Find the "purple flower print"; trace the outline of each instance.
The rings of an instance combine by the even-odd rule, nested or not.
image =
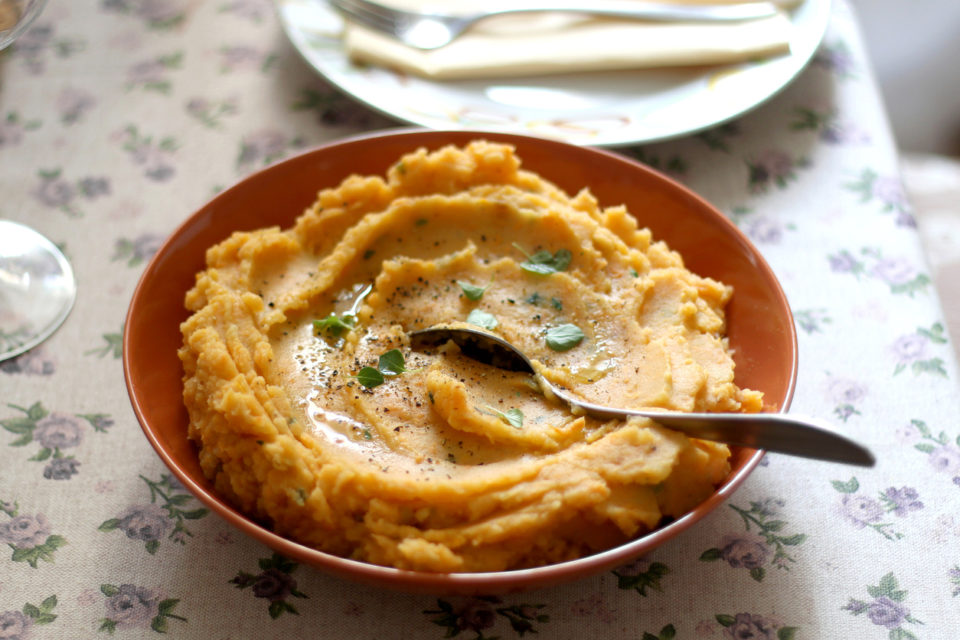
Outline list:
[[[909,423],[901,426],[897,428],[895,433],[899,444],[913,446],[923,438],[923,433],[917,423],[917,421],[912,421]]]
[[[185,4],[183,0],[140,0],[134,3],[136,7],[135,12],[138,17],[152,24],[167,24],[181,20],[185,10]]]
[[[879,177],[874,180],[872,195],[876,198],[883,202],[885,206],[894,209],[904,209],[908,208],[908,201],[903,186],[902,181],[896,178],[888,177]]]
[[[762,243],[775,244],[779,243],[782,239],[783,235],[783,225],[778,221],[765,217],[761,217],[754,220],[748,225],[747,230],[748,235],[755,240]]]
[[[131,584],[114,585],[110,584],[101,584],[100,591],[107,598],[105,602],[105,617],[101,619],[99,630],[113,634],[117,628],[125,629],[149,627],[153,632],[167,633],[170,619],[186,622],[186,618],[172,613],[180,599],[163,599],[157,590]]]
[[[83,90],[67,87],[62,90],[57,97],[55,107],[58,112],[63,123],[69,125],[79,122],[89,110],[95,106],[96,101],[93,95]]]
[[[869,607],[869,603],[859,600],[851,598],[848,603],[841,609],[846,610],[858,615],[866,611]]]
[[[133,241],[132,254],[138,261],[145,261],[151,258],[157,252],[164,241],[164,236],[157,234],[148,233],[138,237]]]
[[[898,489],[894,487],[889,487],[884,493],[885,500],[891,505],[891,511],[899,517],[904,517],[910,512],[924,508],[923,502],[918,499],[919,495],[916,489],[911,487],[902,487]]]
[[[262,129],[246,136],[241,141],[241,147],[237,162],[238,168],[241,172],[250,170],[259,166],[266,165],[278,160],[284,156],[289,148],[295,148],[303,145],[303,140],[299,138],[290,139],[279,130],[271,129]]]
[[[45,417],[37,421],[33,433],[33,439],[44,447],[50,449],[63,449],[77,446],[82,442],[86,428],[85,421],[75,416],[58,412],[52,412]]]
[[[223,117],[237,113],[238,109],[238,103],[236,97],[231,97],[221,100],[211,100],[201,97],[196,97],[190,99],[185,106],[186,112],[210,128],[216,128],[222,126],[221,121]]]
[[[35,192],[36,198],[44,205],[52,208],[67,207],[76,195],[76,188],[69,182],[60,177],[59,172],[55,172],[48,175],[42,176],[41,184]]]
[[[163,76],[166,68],[162,63],[156,60],[149,60],[136,63],[128,69],[128,79],[131,83],[138,84],[145,84],[153,82],[159,82],[163,80]]]
[[[850,379],[836,378],[829,383],[828,391],[833,401],[839,403],[856,404],[865,398],[867,391],[865,387],[858,382]]]
[[[120,238],[115,241],[115,250],[111,260],[126,260],[128,266],[136,266],[148,260],[158,251],[164,240],[164,237],[158,234],[150,233],[144,233],[132,240],[125,238]]]
[[[649,569],[651,562],[642,557],[630,563],[623,565],[616,569],[616,573],[623,576],[632,577],[644,574]]]
[[[221,56],[221,70],[226,73],[241,70],[246,70],[251,69],[255,70],[264,68],[270,62],[270,55],[254,47],[245,45],[239,45],[235,46],[228,46],[221,48],[220,52]]]
[[[759,154],[753,162],[748,162],[749,174],[749,184],[752,191],[759,192],[765,191],[771,183],[781,187],[785,186],[787,181],[794,177],[794,170],[803,163],[797,161],[785,152],[775,149],[768,149]]]
[[[70,38],[57,37],[52,23],[40,20],[21,35],[11,48],[12,55],[23,60],[24,65],[30,73],[41,74],[45,72],[46,64],[46,54],[51,52],[61,58],[68,58],[86,45],[83,41]]]
[[[7,147],[12,147],[18,145],[22,141],[24,129],[19,121],[8,119],[0,121],[0,149]]]
[[[756,505],[755,513],[763,518],[777,516],[781,511],[785,504],[784,500],[776,498],[765,498],[765,499],[754,504]]]
[[[166,510],[155,504],[149,504],[135,505],[130,507],[120,515],[116,527],[124,531],[128,538],[147,542],[159,540],[169,532],[172,526]]]
[[[871,275],[880,279],[892,286],[908,284],[918,276],[918,272],[915,266],[902,258],[884,258],[877,261],[871,271]]]
[[[870,136],[865,132],[850,124],[837,122],[830,122],[825,125],[821,131],[820,136],[821,140],[829,144],[838,144],[836,145],[865,143],[870,141]]]
[[[18,611],[12,610],[0,613],[0,640],[27,640],[30,634],[30,629],[33,622],[30,617]]]
[[[895,219],[895,225],[908,228],[917,228],[917,223],[916,219],[908,210],[898,210]]]
[[[907,364],[922,359],[925,353],[928,341],[924,336],[914,333],[915,334],[904,335],[897,339],[893,346],[894,353],[896,354],[899,364]]]
[[[221,11],[234,14],[235,15],[258,23],[262,21],[272,13],[272,9],[268,0],[231,0],[221,7]]]
[[[467,603],[456,612],[457,616],[457,628],[461,631],[473,631],[478,633],[494,626],[496,615],[492,608],[484,601],[473,599]]]
[[[276,568],[270,568],[257,576],[252,588],[253,593],[255,597],[269,599],[271,602],[285,600],[296,588],[297,584],[294,578],[288,574]]]
[[[105,604],[106,618],[112,621],[117,627],[125,628],[146,627],[157,613],[159,602],[159,596],[154,590],[129,584],[121,584],[117,591],[108,597]]]
[[[35,23],[32,27],[23,33],[15,43],[15,50],[19,55],[28,54],[34,54],[39,52],[50,44],[54,35],[54,29],[52,25],[48,23]]]
[[[20,549],[29,549],[43,544],[51,533],[50,525],[43,514],[38,514],[34,516],[20,515],[0,525],[0,543],[8,544]]]
[[[869,524],[877,522],[881,519],[884,512],[881,504],[876,500],[869,497],[853,494],[848,494],[843,496],[841,503],[841,514],[858,528],[864,528]]]
[[[286,137],[279,130],[260,130],[243,138],[241,152],[237,162],[242,165],[251,164],[261,162],[268,162],[272,159],[280,157],[286,149]]]
[[[856,381],[842,378],[835,378],[830,381],[828,387],[827,392],[829,397],[835,405],[834,412],[839,418],[845,422],[853,415],[860,413],[856,405],[865,398],[867,391],[865,387]]]
[[[730,567],[737,568],[757,569],[765,565],[769,558],[771,552],[764,538],[746,532],[742,534],[724,536],[721,541],[721,558],[729,563]]]
[[[924,624],[910,615],[910,611],[904,603],[908,594],[906,590],[901,589],[895,576],[892,572],[885,575],[880,579],[879,584],[866,586],[866,590],[872,599],[868,601],[850,598],[848,604],[842,608],[857,616],[866,613],[866,617],[875,625],[884,627],[889,630],[889,638],[914,638],[915,636],[903,628],[904,623],[919,624]]]
[[[79,180],[78,185],[80,192],[88,198],[93,198],[105,195],[109,195],[111,191],[110,183],[108,179],[103,177],[87,177]]]
[[[43,474],[45,479],[61,480],[68,479],[77,474],[80,462],[72,457],[54,457],[44,469]]]
[[[186,12],[184,0],[103,0],[103,9],[125,14],[130,14],[142,20],[149,26],[155,28],[168,28],[176,25],[183,21]]]
[[[867,615],[872,622],[877,625],[892,629],[899,627],[906,620],[909,615],[909,609],[903,605],[890,599],[888,596],[881,596],[870,603],[867,609]]]
[[[832,71],[839,77],[850,77],[855,67],[854,58],[844,43],[839,43],[835,45],[822,47],[814,58],[813,63]]]
[[[103,177],[85,177],[75,183],[65,179],[59,169],[40,171],[40,185],[33,192],[34,197],[44,206],[61,209],[69,215],[76,217],[84,215],[75,207],[75,202],[80,195],[89,199],[108,194],[110,190],[110,184],[108,179]]]
[[[849,251],[844,250],[838,254],[829,256],[829,264],[832,271],[839,273],[852,273],[856,274],[861,272],[863,268],[862,263],[857,260]]]
[[[234,578],[228,581],[239,589],[246,589],[252,587],[252,591],[255,597],[269,600],[268,614],[275,619],[285,613],[299,614],[298,610],[286,600],[290,597],[301,598],[308,598],[305,594],[298,590],[296,581],[290,574],[297,568],[297,564],[275,553],[270,559],[261,559],[259,563],[261,572],[255,575],[241,570]]]
[[[761,616],[745,613],[740,613],[735,616],[732,624],[724,629],[724,636],[736,640],[776,640],[776,626],[771,622]]]
[[[128,125],[126,128],[113,134],[111,138],[119,142],[135,164],[143,167],[144,175],[156,181],[160,182],[170,179],[176,172],[167,157],[176,150],[178,145],[172,137],[165,137],[155,141],[152,136],[142,134],[135,125]]]
[[[960,565],[956,565],[948,571],[949,580],[954,586],[952,593],[954,597],[960,596]]]
[[[54,361],[48,358],[48,354],[42,345],[13,358],[0,362],[0,372],[8,374],[40,375],[45,376],[53,374],[55,368]]]
[[[180,68],[182,64],[182,53],[175,53],[170,55],[162,56],[149,60],[141,61],[128,68],[127,77],[128,87],[139,87],[164,93],[170,90],[171,84],[168,74],[169,70]]]
[[[929,457],[930,464],[938,471],[954,476],[960,474],[960,448],[949,445],[942,445],[930,452]]]

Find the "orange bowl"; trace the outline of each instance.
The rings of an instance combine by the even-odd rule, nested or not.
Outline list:
[[[239,511],[219,496],[201,470],[196,447],[187,437],[188,417],[182,401],[182,368],[176,353],[182,342],[179,324],[188,317],[183,296],[193,286],[195,274],[205,268],[205,250],[238,230],[250,230],[273,225],[288,227],[314,201],[320,188],[333,187],[350,174],[382,175],[396,159],[423,146],[431,151],[449,144],[462,146],[479,137],[513,145],[524,166],[572,194],[587,186],[603,206],[624,204],[658,238],[682,254],[689,270],[734,286],[734,294],[727,308],[728,334],[736,365],[737,384],[764,392],[769,411],[786,411],[792,398],[797,368],[796,334],[790,307],[772,270],[749,240],[718,210],[684,186],[647,167],[613,153],[540,138],[509,134],[407,130],[359,137],[324,145],[255,173],[215,197],[176,229],[151,260],[134,292],[125,322],[123,353],[125,379],[132,406],[148,440],[172,472],[199,500],[240,530],[290,558],[338,576],[368,584],[416,592],[471,595],[510,592],[554,585],[609,570],[643,555],[692,526],[728,498],[758,464],[764,452],[732,446],[731,474],[707,500],[679,519],[626,544],[579,559],[540,567],[500,572],[443,574],[400,570],[334,556],[281,537]]]

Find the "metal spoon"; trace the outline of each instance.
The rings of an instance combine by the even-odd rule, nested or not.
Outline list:
[[[435,327],[409,333],[412,348],[420,350],[453,341],[465,356],[501,369],[533,373],[547,395],[554,395],[575,410],[601,420],[620,419],[636,416],[649,418],[664,426],[696,438],[822,460],[872,467],[876,458],[863,446],[832,431],[826,423],[815,419],[768,413],[751,414],[741,413],[688,413],[653,410],[635,410],[606,407],[579,400],[550,382],[537,372],[529,359],[513,345],[498,336],[474,329],[454,327]]]

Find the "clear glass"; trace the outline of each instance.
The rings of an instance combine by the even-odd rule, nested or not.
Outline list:
[[[43,10],[46,0],[0,0],[0,51],[11,44],[19,35],[23,33]]]
[[[44,236],[24,225],[7,220],[0,220],[0,361],[19,355],[44,341],[57,330],[72,309],[76,295],[76,283],[71,266],[60,250]]]

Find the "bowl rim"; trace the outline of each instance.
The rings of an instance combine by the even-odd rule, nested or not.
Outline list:
[[[491,572],[439,573],[399,569],[335,555],[312,548],[275,533],[262,523],[244,514],[214,492],[198,484],[181,468],[153,430],[133,379],[133,320],[148,282],[155,274],[162,256],[191,230],[198,216],[247,182],[257,179],[281,166],[314,154],[331,152],[342,146],[377,138],[392,137],[464,137],[508,143],[512,141],[554,145],[602,155],[654,175],[710,211],[721,226],[746,248],[755,267],[770,284],[779,308],[786,311],[786,327],[791,350],[787,387],[777,412],[786,413],[793,400],[798,372],[798,339],[792,311],[779,280],[759,250],[739,228],[713,205],[687,186],[641,162],[606,149],[576,145],[540,136],[482,131],[446,130],[400,127],[339,138],[315,146],[275,162],[240,178],[192,211],[167,237],[144,269],[131,296],[123,328],[122,355],[124,379],[131,405],[143,433],[164,464],[188,490],[206,506],[248,536],[297,561],[352,581],[403,591],[434,594],[473,595],[511,592],[556,585],[599,573],[641,557],[649,545],[657,546],[671,540],[711,513],[734,493],[759,464],[765,454],[765,450],[742,447],[731,448],[746,458],[740,467],[732,471],[709,497],[684,515],[639,537],[612,548],[574,559],[543,566]],[[411,143],[411,151],[428,143]],[[463,144],[457,140],[443,144]]]

